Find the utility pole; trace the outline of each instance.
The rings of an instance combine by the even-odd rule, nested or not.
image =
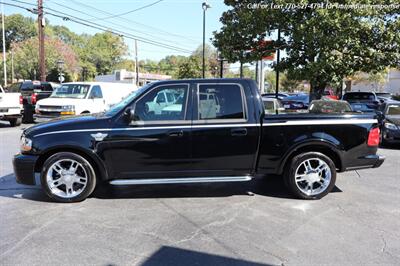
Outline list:
[[[135,38],[135,64],[136,80],[136,86],[139,86],[139,72],[138,57],[137,41]]]
[[[280,44],[281,32],[279,28],[278,30],[277,42],[278,44],[277,53],[276,70],[276,86],[275,97],[278,98],[279,88],[279,72],[280,54]]]
[[[43,0],[38,0],[38,22],[39,52],[39,66],[40,78],[41,82],[46,80],[46,72],[45,59],[44,38],[44,29],[45,23],[43,13]]]
[[[203,36],[202,53],[202,77],[204,80],[205,76],[205,35],[206,17],[206,13],[207,9],[211,8],[211,5],[206,2],[208,1],[206,1],[202,3],[203,15]]]
[[[15,82],[14,81],[14,75],[15,77],[14,72],[14,53],[12,49],[11,50],[11,83]]]
[[[7,85],[7,77],[6,60],[6,50],[5,37],[5,33],[4,16],[4,9],[3,0],[1,3],[2,22],[2,38],[3,46],[2,44],[3,52],[3,62],[4,80],[4,87],[8,86]]]

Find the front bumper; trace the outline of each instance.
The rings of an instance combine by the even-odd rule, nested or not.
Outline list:
[[[16,154],[13,159],[13,163],[14,175],[15,173],[17,183],[28,185],[38,185],[35,181],[35,165],[38,158],[38,156],[32,155]]]
[[[38,114],[34,114],[33,117],[35,121],[36,122],[38,123],[47,122],[53,119],[55,119],[61,116],[59,114],[58,116],[52,115],[46,115]]]

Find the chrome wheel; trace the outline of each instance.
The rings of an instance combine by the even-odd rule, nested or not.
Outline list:
[[[331,178],[332,174],[329,166],[324,160],[317,158],[311,158],[305,160],[301,163],[300,163],[295,172],[295,183],[299,190],[308,196],[312,196],[317,195],[323,192],[327,189],[331,182]]]
[[[88,174],[82,164],[75,160],[71,159],[61,159],[52,164],[49,168],[46,175],[46,179],[47,185],[50,190],[52,194],[56,195],[62,198],[72,198],[77,196],[82,193],[87,185],[88,181]]]

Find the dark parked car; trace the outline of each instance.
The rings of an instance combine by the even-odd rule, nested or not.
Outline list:
[[[381,102],[374,92],[348,92],[343,95],[342,100],[349,102],[353,110],[353,111],[366,112],[375,112],[378,108]]]
[[[284,108],[289,110],[308,109],[309,103],[309,95],[307,94],[295,94],[297,95],[292,95],[287,97],[282,100],[282,103]]]
[[[400,101],[387,101],[381,105],[379,109],[383,117],[381,129],[381,142],[383,145],[391,143],[400,143]]]
[[[309,109],[308,109],[310,113],[321,114],[341,113],[345,113],[352,112],[352,109],[349,103],[345,101],[333,100],[313,100],[310,104]]]
[[[33,81],[26,81],[20,82],[15,83],[10,86],[13,90],[21,92],[20,102],[23,106],[22,115],[23,115],[22,120],[26,123],[33,122],[33,115],[35,111],[35,106],[37,101],[41,99],[48,98],[53,91],[53,87],[49,82]]]
[[[263,96],[261,97],[276,98],[276,95],[275,93],[265,93],[261,95]],[[283,93],[278,93],[278,97],[277,97],[280,101],[281,100],[289,96],[289,94]]]
[[[393,95],[391,93],[387,92],[375,92],[375,93],[378,98],[393,99]]]
[[[61,202],[81,201],[90,195],[98,183],[107,182],[114,186],[126,185],[227,182],[248,181],[257,176],[272,174],[283,175],[287,187],[298,197],[304,199],[318,199],[330,192],[335,185],[336,173],[360,168],[379,167],[385,159],[377,154],[379,140],[379,127],[376,115],[368,114],[325,115],[303,114],[265,114],[264,106],[255,82],[247,79],[195,79],[191,80],[173,80],[150,83],[135,92],[105,113],[72,117],[36,125],[24,130],[21,137],[21,153],[14,157],[13,162],[17,182],[30,185],[40,184],[49,197]],[[182,102],[171,102],[174,112],[156,112],[148,108],[148,103],[153,102],[163,91],[181,96]],[[35,180],[35,172],[40,172],[40,180]]]

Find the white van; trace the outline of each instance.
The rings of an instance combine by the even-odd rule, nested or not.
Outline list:
[[[39,100],[36,104],[34,119],[38,122],[42,122],[62,116],[71,115],[75,115],[101,112],[105,111],[115,104],[119,102],[138,88],[133,84],[128,84],[105,82],[72,82],[60,84],[62,85],[55,89],[49,98]]]

